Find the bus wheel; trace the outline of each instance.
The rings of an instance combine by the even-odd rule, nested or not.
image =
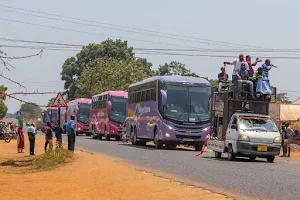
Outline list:
[[[195,150],[198,151],[202,151],[203,145],[205,145],[201,142],[202,143],[198,143],[194,145]]]
[[[78,134],[80,133],[76,132],[76,136],[80,135]]]
[[[94,128],[92,128],[92,133],[93,139],[97,139],[98,136],[97,135],[95,132]]]
[[[135,127],[132,134],[133,136],[132,141],[132,145],[138,145],[137,136],[136,129]]]
[[[110,141],[110,136],[107,131],[106,129],[105,132],[105,139],[106,141]]]
[[[121,141],[121,136],[119,135],[117,136],[116,137],[116,141]]]
[[[155,148],[158,149],[162,149],[163,147],[163,143],[160,139],[159,141],[159,135],[157,130],[155,130],[155,134],[154,138]]]

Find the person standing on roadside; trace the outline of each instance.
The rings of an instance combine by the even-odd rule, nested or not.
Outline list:
[[[46,126],[43,130],[43,131],[45,134],[45,142],[44,149],[46,153],[47,149],[48,144],[49,146],[49,150],[52,150],[53,148],[53,143],[52,138],[53,140],[53,135],[51,127],[51,123],[49,121],[48,123],[47,121]]]
[[[290,157],[290,145],[293,140],[294,132],[290,126],[290,124],[288,123],[285,124],[286,128],[286,133],[285,131],[287,140],[286,146],[287,150],[287,157]]]
[[[54,128],[55,135],[56,139],[56,141],[61,149],[62,146],[62,135],[63,131],[60,125],[60,121],[58,119],[56,125]]]
[[[51,123],[49,122],[47,122],[47,126],[50,127],[47,129],[46,134],[46,138],[48,142],[49,146],[49,150],[52,151],[53,149],[53,132],[52,128],[50,128],[51,127]]]
[[[71,119],[66,122],[66,131],[68,138],[68,150],[70,151],[74,151],[75,143],[75,138],[76,136],[75,137],[76,132],[75,134],[76,129],[74,120],[75,120],[75,117],[73,116],[71,116]]]
[[[36,129],[33,123],[31,123],[28,128],[27,130],[30,146],[30,155],[33,155],[31,156],[35,155],[34,153],[35,147],[35,143]]]
[[[24,147],[25,149],[25,145],[24,136],[22,124],[21,126],[20,124],[17,132],[17,145],[18,153],[23,153]]]

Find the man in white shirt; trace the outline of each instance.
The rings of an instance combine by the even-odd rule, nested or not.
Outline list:
[[[36,129],[33,123],[30,123],[27,130],[29,140],[30,146],[30,155],[33,155],[31,156],[35,155],[34,153],[35,145],[35,141]]]
[[[236,84],[238,79],[238,71],[240,71],[242,63],[243,64],[244,64],[246,69],[250,75],[250,69],[248,64],[244,59],[244,55],[242,54],[240,54],[238,60],[235,60],[231,62],[224,62],[224,65],[228,64],[229,65],[234,65],[232,76],[232,83]]]

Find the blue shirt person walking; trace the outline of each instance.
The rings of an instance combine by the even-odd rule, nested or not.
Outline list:
[[[66,122],[65,126],[67,135],[68,135],[68,150],[70,151],[74,151],[75,143],[75,139],[76,135],[75,134],[76,130],[75,121],[74,123],[75,117],[73,116],[71,116],[71,119]]]

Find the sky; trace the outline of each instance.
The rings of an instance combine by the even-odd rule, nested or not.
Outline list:
[[[236,50],[228,53],[220,52],[210,54],[215,55],[230,55],[228,58],[217,57],[168,55],[163,54],[153,55],[136,53],[136,56],[146,58],[156,68],[160,65],[174,60],[185,63],[190,70],[204,77],[216,78],[224,61],[230,61],[236,59],[240,53],[248,54],[250,49],[297,49],[300,45],[299,35],[300,29],[298,25],[300,1],[294,0],[283,1],[279,0],[253,0],[249,1],[239,0],[211,0],[207,1],[191,0],[187,1],[179,0],[153,0],[149,1],[131,0],[124,1],[118,0],[88,0],[84,1],[64,0],[41,1],[31,0],[0,0],[0,38],[41,41],[85,45],[92,43],[99,43],[108,38],[115,39],[120,38],[128,41],[129,45],[135,48],[202,49],[229,50]],[[71,51],[56,51],[44,50],[42,55],[25,59],[11,60],[10,63],[16,68],[9,71],[0,65],[2,74],[27,86],[27,91],[52,92],[62,91],[64,83],[61,79],[60,73],[64,62],[68,57],[75,56],[77,52]],[[300,57],[300,52],[255,52],[250,54],[254,60],[257,56],[264,60],[270,57],[273,64],[279,67],[270,72],[271,84],[281,92],[288,92],[288,96],[293,100],[300,97],[300,90],[298,82],[298,78],[300,59],[282,58],[283,57]],[[8,6],[95,21],[100,22],[93,26],[71,23],[20,14],[14,12],[29,13],[2,6]],[[46,105],[49,99],[56,94],[49,95],[18,95],[21,99],[42,105]],[[40,50],[0,47],[10,56],[21,56],[35,54]],[[5,84],[8,88],[8,93],[25,91],[21,87],[0,77],[0,84]],[[131,27],[166,33],[163,37],[153,36],[153,32],[143,32],[135,30],[126,31],[114,30],[119,29],[125,30],[121,26]],[[10,112],[16,112],[20,107],[20,102],[9,98],[6,102]],[[69,31],[8,21],[12,20],[74,30]],[[35,45],[4,41],[0,39],[0,45]],[[103,28],[103,23],[118,25],[108,28]],[[207,52],[183,52],[189,54],[208,54]],[[228,66],[227,71],[231,76],[232,67]],[[238,48],[234,47],[230,43],[239,44],[240,52]],[[222,41],[225,43],[217,43],[212,41]],[[173,34],[184,36],[179,38]],[[138,32],[143,34],[132,33],[132,31]]]

